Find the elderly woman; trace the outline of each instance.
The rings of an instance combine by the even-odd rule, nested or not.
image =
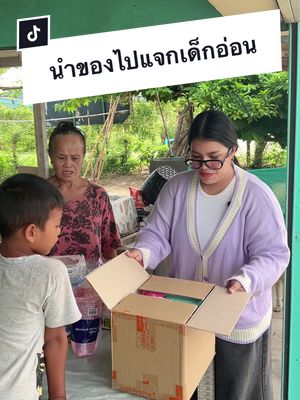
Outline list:
[[[120,240],[108,195],[105,189],[88,181],[80,176],[86,150],[85,136],[72,122],[64,121],[59,123],[52,132],[49,139],[49,154],[54,170],[54,175],[48,179],[63,194],[65,201],[61,223],[61,233],[55,247],[51,250],[50,255],[84,255],[88,264],[98,266],[106,259],[110,259],[116,256],[116,250],[120,245]]]

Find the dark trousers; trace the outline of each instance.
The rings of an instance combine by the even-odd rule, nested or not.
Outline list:
[[[273,400],[272,379],[271,348],[271,328],[269,328],[262,336],[253,343],[247,344],[237,344],[224,341],[220,339],[216,339],[216,355],[214,360],[215,372],[215,400]],[[190,400],[198,400],[198,393],[196,390]]]

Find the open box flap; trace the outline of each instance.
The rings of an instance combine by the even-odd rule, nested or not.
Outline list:
[[[145,296],[136,294],[130,294],[124,299],[114,308],[113,312],[136,316],[145,318],[184,325],[189,318],[193,313],[197,307],[196,305],[177,301],[176,302],[161,298]]]
[[[184,296],[202,300],[206,298],[206,297],[214,287],[216,285],[209,283],[204,283],[196,281],[186,280],[161,276],[153,275],[139,288],[145,290],[154,291],[171,294]]]
[[[217,286],[215,287],[199,308],[187,323],[187,326],[198,329],[216,333],[222,335],[230,335],[241,313],[251,297],[251,294],[244,292],[238,292],[234,294],[228,293],[227,289]]]
[[[108,309],[112,309],[125,297],[129,294],[135,292],[150,276],[138,262],[123,253],[101,266],[86,276],[88,281],[103,300]]]

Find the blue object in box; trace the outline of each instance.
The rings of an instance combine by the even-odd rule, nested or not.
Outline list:
[[[189,297],[174,295],[170,294],[166,294],[165,297],[167,299],[172,301],[176,301],[188,303],[193,304],[199,306],[201,305],[202,301],[201,299],[197,299]]]

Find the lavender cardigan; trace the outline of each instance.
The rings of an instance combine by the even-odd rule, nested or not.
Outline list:
[[[258,326],[268,312],[267,328],[270,324],[272,301],[272,287],[287,267],[289,260],[289,252],[285,224],[280,206],[275,196],[268,186],[255,176],[235,166],[236,178],[236,184],[232,200],[225,215],[204,249],[200,247],[197,231],[206,227],[197,226],[198,213],[203,211],[198,203],[198,197],[200,181],[196,172],[190,171],[179,174],[166,183],[157,200],[146,225],[140,232],[135,248],[148,249],[149,260],[144,259],[147,268],[154,269],[169,253],[171,257],[171,268],[168,276],[184,279],[206,281],[214,283],[220,286],[225,286],[227,281],[231,279],[239,280],[247,292],[252,292],[253,296],[236,324],[237,329],[249,329]]]

